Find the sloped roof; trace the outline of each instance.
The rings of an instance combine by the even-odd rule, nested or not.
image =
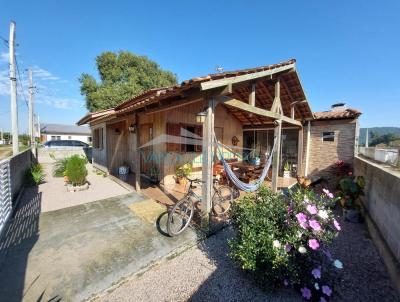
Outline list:
[[[356,109],[348,108],[348,109],[333,111],[314,112],[315,121],[316,120],[323,120],[338,119],[342,119],[355,118],[359,117],[362,113]]]
[[[101,110],[94,112],[89,112],[76,123],[79,126],[83,125],[97,118],[114,113],[114,109],[104,109],[106,110]]]
[[[85,126],[68,125],[60,124],[42,124],[41,127],[41,133],[56,134],[70,134],[87,135],[91,135],[91,131],[89,127]]]
[[[250,74],[269,70],[279,72],[282,67],[295,68],[296,59],[292,59],[280,63],[253,68],[206,75],[207,76],[197,77],[184,81],[180,84],[168,87],[150,89],[124,102],[104,114],[100,116],[93,116],[99,112],[95,112],[92,116],[87,115],[78,122],[79,125],[109,118],[131,112],[169,98],[181,98],[186,92],[194,88],[199,90],[202,83],[224,79],[228,79]],[[297,72],[280,74],[282,84],[281,87],[281,99],[284,112],[286,116],[290,116],[290,104],[296,102],[296,118],[313,118],[312,112],[308,103],[299,78]],[[269,79],[265,78],[257,82],[256,87],[256,106],[263,108],[270,108],[273,102],[274,94],[274,83]],[[229,111],[244,124],[256,124],[265,122],[265,118],[245,113],[233,108],[228,108]],[[244,86],[235,87],[231,96],[248,103],[248,98],[250,87]]]

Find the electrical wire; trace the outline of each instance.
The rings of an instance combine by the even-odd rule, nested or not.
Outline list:
[[[22,83],[21,76],[20,74],[18,62],[16,57],[14,54],[14,57],[16,65],[17,73],[19,81],[20,88],[24,99],[27,107],[29,107],[27,99],[25,93]]]

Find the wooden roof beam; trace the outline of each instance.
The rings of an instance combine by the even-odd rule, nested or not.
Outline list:
[[[295,105],[300,102],[296,101],[295,100],[295,99],[290,91],[288,86],[286,82],[284,81],[282,81],[282,84],[288,95],[291,100],[291,118],[294,119],[295,114],[294,116],[295,111],[303,118],[302,114],[300,113],[298,109]]]
[[[234,84],[264,78],[278,73],[287,72],[295,72],[295,63],[267,70],[258,72],[251,73],[243,75],[215,80],[208,81],[206,82],[202,82],[200,89],[203,91],[213,89],[215,88]]]
[[[292,124],[298,126],[302,126],[301,122],[285,116],[281,114],[274,112],[266,110],[253,106],[250,105],[239,100],[229,97],[222,96],[218,98],[220,102],[221,102],[225,105],[229,106],[258,115],[270,118],[277,120],[281,120],[287,123]]]

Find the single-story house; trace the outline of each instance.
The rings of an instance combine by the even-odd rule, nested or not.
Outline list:
[[[203,198],[209,205],[213,166],[218,160],[213,145],[213,132],[223,147],[224,157],[241,162],[249,156],[260,157],[262,163],[266,153],[271,152],[275,137],[277,141],[270,175],[273,190],[279,190],[279,179],[283,174],[284,166],[290,166],[293,178],[297,175],[325,174],[337,160],[352,162],[358,139],[357,117],[362,113],[356,110],[346,108],[344,104],[337,104],[328,112],[313,112],[307,99],[296,68],[296,60],[290,60],[281,63],[249,69],[213,74],[188,80],[178,85],[149,90],[126,101],[114,108],[88,114],[78,121],[78,125],[89,124],[92,131],[93,143],[93,164],[98,168],[116,175],[120,166],[127,166],[137,175],[151,175],[156,172],[159,176],[161,184],[166,188],[175,183],[174,175],[176,167],[187,162],[192,163],[194,170],[199,170],[206,183],[203,187]],[[136,176],[136,187],[140,190],[140,178]]]
[[[52,140],[76,140],[81,141],[87,143],[91,143],[92,139],[91,133],[91,129],[86,126],[69,125],[57,124],[42,124],[41,129],[40,142],[44,142]]]

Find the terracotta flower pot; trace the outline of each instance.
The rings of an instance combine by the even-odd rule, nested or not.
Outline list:
[[[181,185],[186,185],[187,183],[187,182],[186,178],[182,177],[178,177],[177,180],[178,178],[178,183]]]

